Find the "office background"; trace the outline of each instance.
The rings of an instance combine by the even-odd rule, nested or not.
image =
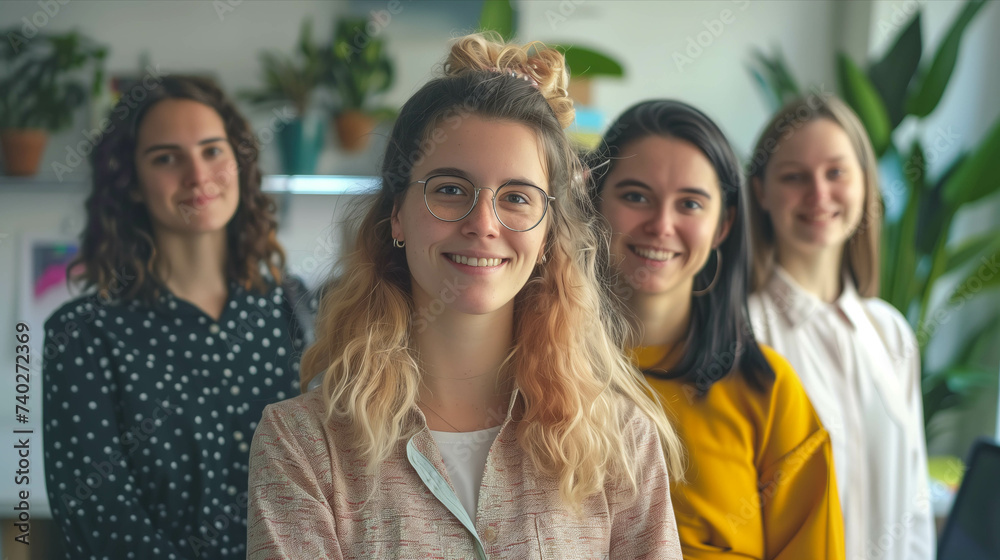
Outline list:
[[[740,156],[746,158],[770,110],[747,68],[752,50],[780,48],[801,85],[817,85],[824,91],[836,92],[835,52],[842,51],[859,61],[880,57],[917,9],[922,13],[924,48],[931,55],[964,3],[955,1],[606,1],[517,1],[520,38],[596,47],[623,63],[625,77],[594,80],[591,106],[610,119],[635,102],[652,97],[672,97],[693,103],[722,125]],[[223,0],[180,1],[19,0],[0,3],[0,29],[45,20],[40,30],[51,33],[76,29],[110,48],[105,64],[108,75],[138,75],[151,65],[161,72],[199,73],[215,77],[230,94],[260,86],[259,53],[265,49],[292,53],[303,21],[312,20],[317,41],[327,41],[339,17],[380,15],[377,36],[385,40],[396,69],[395,84],[381,99],[381,104],[398,107],[440,68],[450,39],[474,30],[482,2],[401,0],[301,1]],[[81,231],[90,170],[86,162],[64,169],[69,153],[93,127],[90,112],[82,109],[71,127],[50,138],[38,175],[30,179],[0,178],[0,339],[12,341],[24,287],[22,241],[31,237],[72,239]],[[1000,34],[1000,7],[990,1],[968,28],[950,84],[935,114],[918,124],[904,122],[896,134],[901,141],[918,136],[935,149],[929,173],[936,174],[961,151],[979,143],[1000,114]],[[343,239],[342,219],[358,198],[354,195],[280,194],[280,238],[286,248],[292,270],[314,285],[330,273]],[[996,381],[965,408],[940,417],[940,434],[931,440],[929,453],[963,455],[975,437],[998,434],[998,393]],[[376,171],[388,124],[376,126],[370,146],[362,153],[344,154],[331,136],[320,154],[318,175],[372,176]],[[944,360],[1000,303],[1000,293],[993,293],[978,304],[953,311],[932,343],[927,360]],[[990,203],[957,219],[952,234],[958,242],[1000,222],[1000,202],[995,195]],[[33,456],[32,496],[44,496],[40,439],[36,441]],[[272,111],[240,102],[257,131],[269,127]],[[13,415],[0,416],[0,448],[6,458],[12,445]],[[7,460],[3,460],[0,505],[9,513],[12,489]],[[277,148],[265,144],[261,161],[265,174],[279,173]],[[31,394],[36,407],[41,403],[40,370],[34,369]],[[13,363],[13,343],[0,344],[0,363]],[[946,280],[934,298],[943,298],[960,279]],[[5,380],[0,395],[13,395],[13,383]],[[1000,365],[1000,344],[997,340],[993,364]]]

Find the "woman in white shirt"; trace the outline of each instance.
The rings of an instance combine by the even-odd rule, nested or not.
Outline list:
[[[930,509],[920,383],[919,349],[914,334],[901,313],[877,297],[881,216],[876,157],[860,120],[842,101],[831,97],[811,96],[790,102],[775,115],[758,140],[749,171],[754,197],[750,204],[754,271],[750,310],[755,331],[762,342],[772,346],[792,363],[833,441],[835,467],[844,515],[847,558],[915,560],[934,558],[934,534]]]

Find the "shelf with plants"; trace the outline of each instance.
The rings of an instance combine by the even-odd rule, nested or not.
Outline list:
[[[15,27],[1,32],[3,37],[11,38],[0,46],[0,144],[2,148],[4,173],[9,176],[31,176],[37,172],[49,135],[72,126],[74,113],[86,103],[91,96],[99,91],[104,77],[103,65],[108,49],[76,31],[56,34],[39,32],[27,40],[18,40],[20,29]]]
[[[394,66],[386,51],[384,39],[368,36],[365,32],[367,20],[349,18],[335,20],[332,38],[328,44],[320,45],[313,40],[312,21],[303,22],[295,52],[291,56],[271,51],[260,53],[263,86],[255,90],[241,92],[240,97],[263,108],[287,103],[293,109],[297,117],[278,132],[278,144],[283,172],[304,176],[313,173],[323,146],[327,122],[336,133],[341,151],[355,154],[366,149],[372,132],[379,121],[395,119],[396,110],[388,107],[376,107],[373,102],[394,84]]]
[[[377,189],[379,178],[371,176],[325,175],[265,175],[262,179],[262,191],[273,194],[314,195],[357,195],[370,193]],[[90,189],[90,183],[86,181],[66,181],[62,182],[31,177],[0,177],[0,193],[36,193],[41,194],[76,193],[87,193]]]

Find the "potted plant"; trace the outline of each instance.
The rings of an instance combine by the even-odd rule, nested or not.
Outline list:
[[[108,50],[75,31],[59,34],[38,33],[29,39],[24,38],[16,27],[2,33],[8,39],[0,52],[0,138],[6,175],[27,176],[36,174],[50,133],[65,129],[72,124],[75,111],[88,100],[88,92],[97,93],[103,81],[103,62]],[[88,68],[92,70],[91,85],[86,84],[80,77],[80,72]]]
[[[621,64],[613,58],[599,51],[576,44],[557,44],[552,46],[564,54],[566,63],[570,73],[570,81],[568,87],[568,95],[575,100],[576,108],[576,119],[574,128],[569,132],[574,142],[583,148],[590,149],[596,147],[600,140],[600,132],[604,125],[604,114],[592,105],[592,86],[594,78],[603,77],[620,78],[624,76],[624,70]],[[483,31],[495,31],[506,41],[512,40],[517,34],[518,13],[511,0],[484,0],[480,16],[479,29]],[[552,12],[551,17],[560,18],[564,16]]]
[[[321,84],[323,64],[319,48],[313,44],[311,21],[306,20],[301,27],[295,55],[289,56],[274,52],[263,52],[259,55],[264,85],[261,89],[241,92],[240,97],[255,104],[266,105],[290,104],[296,116],[276,132],[279,144],[283,173],[290,175],[313,174],[323,145],[324,135],[324,120],[314,115],[314,95]]]
[[[366,19],[343,19],[336,24],[332,42],[324,52],[324,82],[331,87],[337,98],[338,108],[333,119],[342,150],[349,152],[361,151],[367,147],[369,137],[379,119],[394,118],[396,111],[387,107],[371,108],[372,99],[387,91],[394,83],[394,67],[386,51],[384,39],[366,34]]]

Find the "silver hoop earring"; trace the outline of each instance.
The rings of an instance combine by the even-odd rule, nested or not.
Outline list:
[[[405,241],[395,239],[394,237],[392,241],[394,247],[399,248],[403,248],[405,245]]]
[[[711,283],[705,288],[701,290],[694,290],[692,293],[693,296],[702,296],[709,293],[713,289],[717,282],[721,273],[722,261],[721,251],[717,246],[715,249],[715,253],[717,261],[717,268]]]

